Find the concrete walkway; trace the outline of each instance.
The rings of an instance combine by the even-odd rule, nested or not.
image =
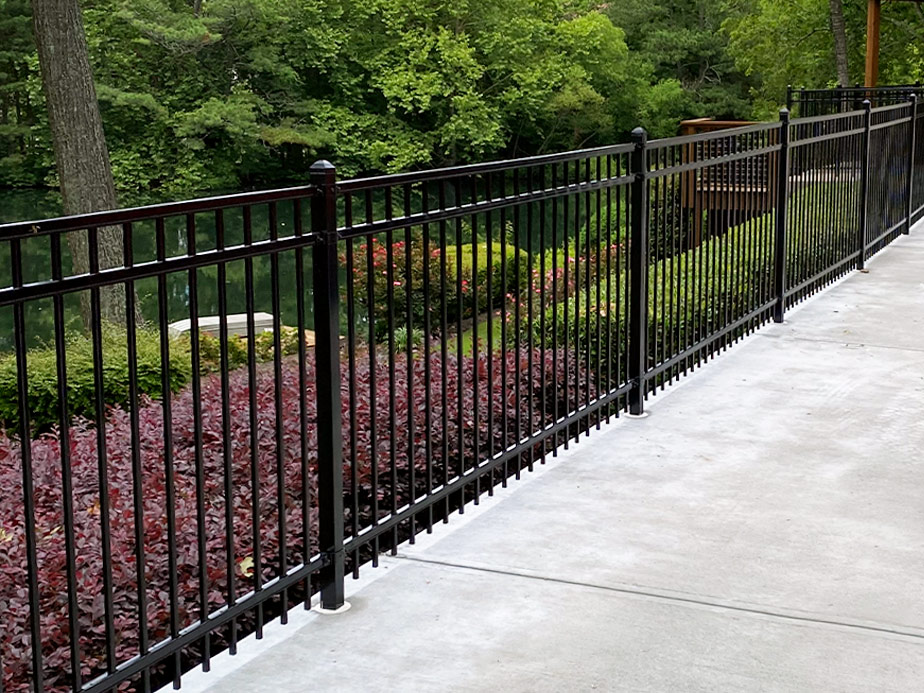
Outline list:
[[[207,692],[361,691],[924,691],[924,226],[874,258],[868,274],[857,273],[788,314],[785,325],[768,326],[651,402],[649,419],[616,421],[539,471],[372,570],[351,591],[352,610],[336,616],[301,612],[288,627],[273,627],[266,640],[241,644],[239,657],[216,658],[212,675],[190,674],[188,688]]]

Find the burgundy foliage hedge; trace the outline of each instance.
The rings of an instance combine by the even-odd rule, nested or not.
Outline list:
[[[396,357],[394,398],[390,396],[387,360],[380,358],[375,365],[375,389],[370,388],[372,371],[366,358],[357,363],[355,381],[357,522],[360,529],[372,522],[372,498],[378,499],[380,517],[412,500],[408,460],[414,460],[416,496],[426,492],[426,434],[430,430],[434,486],[443,482],[443,464],[450,464],[450,478],[458,474],[460,442],[465,466],[471,468],[476,458],[474,412],[478,411],[479,459],[500,449],[505,421],[510,443],[518,426],[525,433],[551,421],[551,414],[541,411],[540,372],[545,371],[547,411],[557,397],[560,412],[564,412],[564,354],[560,351],[555,372],[552,353],[533,353],[535,373],[529,378],[527,352],[460,360],[451,357],[446,361],[448,401],[442,402],[442,369],[439,354],[413,359],[413,387],[409,386],[406,356]],[[69,690],[68,598],[59,435],[46,435],[31,442],[44,667],[48,690]],[[73,491],[81,659],[84,681],[106,670],[100,493],[95,423],[77,419],[68,431]],[[5,691],[26,691],[31,680],[29,617],[20,442],[0,432],[0,614],[0,663]],[[130,414],[122,408],[113,408],[106,424],[116,659],[121,662],[139,653],[139,628],[135,549],[135,518]],[[314,368],[306,369],[307,460],[302,460],[300,434],[300,393],[297,360],[283,362],[281,382],[284,509],[289,567],[302,561],[306,541],[309,555],[316,555],[317,471]],[[168,540],[163,407],[148,399],[138,407],[148,632],[151,644],[169,636]],[[199,619],[199,566],[194,419],[195,403],[189,388],[172,399],[172,420],[179,620],[181,628]],[[202,458],[208,606],[211,611],[227,602],[229,588],[221,382],[216,375],[202,380]],[[229,375],[230,476],[235,594],[239,596],[254,588],[252,457],[248,376],[245,368]],[[260,368],[256,382],[256,446],[262,574],[265,581],[279,574],[279,551],[274,377],[272,367]],[[347,534],[352,533],[352,467],[348,367],[343,364],[343,402],[344,476]],[[375,393],[378,488],[372,486],[370,408]],[[396,424],[395,451],[396,480],[392,483],[390,422],[393,415]],[[431,417],[427,418],[423,376],[430,366]],[[408,454],[409,408],[414,427],[414,451]],[[307,495],[310,524],[306,532],[301,518]],[[457,395],[460,385],[463,392],[461,430]],[[586,383],[573,366],[569,378]],[[494,370],[492,388],[488,387],[489,360]],[[477,377],[480,395],[475,403],[473,383]],[[501,362],[506,361],[507,379],[501,380]],[[493,412],[494,428],[488,431],[488,411]],[[442,455],[444,438],[448,442],[449,460]],[[444,405],[450,423],[442,427]],[[530,398],[533,402],[533,420],[528,420]]]

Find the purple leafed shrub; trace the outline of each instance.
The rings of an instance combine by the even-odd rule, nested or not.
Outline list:
[[[256,428],[251,430],[250,385],[246,369],[231,372],[227,391],[228,425],[223,427],[222,385],[218,375],[203,378],[201,402],[196,403],[189,388],[172,398],[172,462],[176,539],[176,607],[180,629],[201,618],[198,531],[204,530],[207,608],[209,612],[254,589],[258,565],[264,581],[280,574],[280,485],[286,540],[285,559],[290,568],[317,553],[317,466],[316,394],[313,367],[309,364],[304,390],[307,459],[302,460],[299,369],[296,359],[283,362],[280,388],[282,465],[277,464],[276,389],[272,366],[260,367],[254,384]],[[387,515],[394,503],[399,507],[428,491],[428,469],[436,486],[443,482],[445,465],[450,478],[513,441],[518,430],[524,435],[550,422],[554,399],[564,413],[564,355],[560,351],[555,372],[552,353],[533,352],[534,372],[530,379],[527,351],[487,357],[446,360],[448,400],[442,400],[442,362],[439,355],[414,357],[411,384],[405,355],[396,356],[393,396],[384,358],[371,369],[367,357],[358,358],[355,370],[355,405],[351,417],[348,365],[343,366],[344,479],[347,534]],[[61,445],[67,440],[72,492],[76,594],[83,681],[106,671],[106,645],[101,494],[96,425],[88,420],[76,420],[65,436],[50,433],[30,442],[43,666],[48,690],[70,690],[67,560],[62,491]],[[141,479],[134,479],[131,413],[119,406],[110,410],[105,429],[115,656],[118,663],[139,654],[141,647],[135,533],[135,493],[141,489],[147,632],[150,645],[168,637],[171,608],[163,404],[145,399],[137,409]],[[0,433],[0,613],[0,659],[4,691],[26,691],[32,678],[21,448],[18,440]],[[259,557],[253,545],[254,494],[258,497]],[[201,447],[196,451],[195,410],[201,411]],[[541,411],[540,375],[545,372],[547,411]],[[570,382],[588,385],[571,360]],[[425,373],[430,369],[430,415],[426,410]],[[371,423],[373,397],[376,405],[374,442]],[[409,449],[409,417],[413,426],[413,454]],[[308,502],[309,527],[303,527],[304,504]],[[231,575],[228,569],[228,533],[231,537]],[[203,493],[197,493],[197,471],[201,471]],[[226,519],[228,496],[230,487],[230,529]],[[255,462],[258,490],[251,486]],[[501,379],[501,362],[506,362],[506,379]],[[476,410],[479,447],[475,450]],[[461,427],[458,392],[462,388]],[[389,434],[394,417],[395,439]],[[442,425],[444,408],[449,424]],[[428,430],[431,455],[427,458]]]

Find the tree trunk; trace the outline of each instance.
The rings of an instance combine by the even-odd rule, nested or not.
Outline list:
[[[112,209],[118,206],[88,52],[78,0],[32,0],[34,35],[39,58],[59,181],[65,213],[69,215]],[[122,232],[117,226],[98,229],[98,260],[101,269],[121,266],[123,262]],[[117,324],[126,325],[125,292],[120,285],[101,288],[101,317]],[[67,238],[74,274],[89,272],[88,240],[86,232],[72,232]],[[90,323],[89,297],[83,296],[84,322]]]
[[[848,55],[846,31],[843,4],[843,0],[829,0],[832,32],[834,37],[834,45],[838,82],[840,86],[847,87],[850,83],[850,77],[848,67]]]

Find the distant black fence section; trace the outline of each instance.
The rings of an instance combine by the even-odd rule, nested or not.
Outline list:
[[[924,84],[872,87],[859,86],[809,89],[803,88],[796,89],[791,86],[787,88],[787,108],[797,117],[808,117],[848,112],[862,109],[863,101],[869,100],[874,108],[884,106],[906,103],[914,97],[924,101]]]
[[[915,101],[897,101],[874,109],[868,101],[808,117],[654,141],[637,129],[630,144],[433,171],[340,181],[330,163],[315,164],[308,186],[0,226],[0,322],[12,336],[0,358],[0,600],[7,608],[0,627],[1,690],[150,690],[181,682],[183,673],[263,629],[298,604],[336,610],[343,604],[345,576],[448,518],[616,415],[642,414],[648,397],[816,291],[864,263],[924,215],[924,117]]]

